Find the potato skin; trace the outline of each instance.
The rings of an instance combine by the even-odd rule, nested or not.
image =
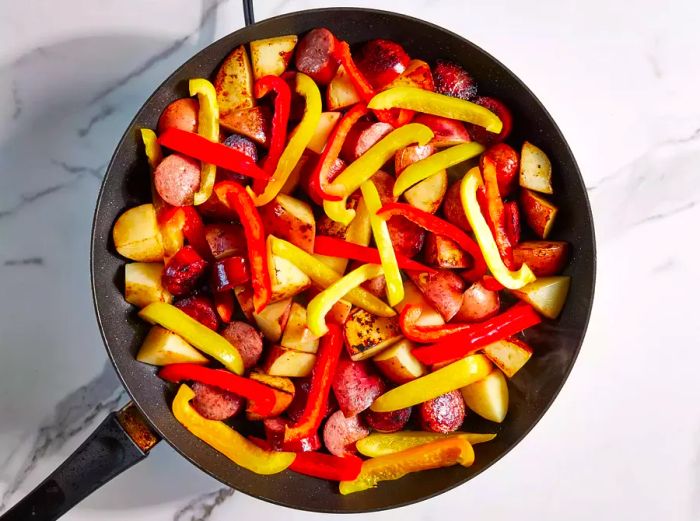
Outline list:
[[[570,246],[567,242],[559,241],[527,241],[521,243],[514,248],[513,253],[516,266],[520,266],[523,263],[527,264],[536,276],[540,277],[559,274],[563,269],[568,261]]]
[[[474,282],[464,293],[461,307],[454,319],[460,322],[472,322],[481,321],[497,314],[500,309],[500,298],[498,292],[486,289],[480,282]]]
[[[418,287],[426,298],[431,304],[443,317],[445,321],[451,320],[459,310],[462,304],[463,293],[465,289],[465,284],[461,277],[450,271],[443,269],[433,273],[425,273],[409,272],[408,274],[411,279]]]

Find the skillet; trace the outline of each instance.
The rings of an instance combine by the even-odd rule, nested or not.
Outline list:
[[[590,207],[582,177],[572,153],[558,127],[534,94],[510,71],[490,55],[462,37],[427,22],[399,14],[368,9],[328,8],[286,14],[250,25],[223,38],[204,49],[175,71],[143,105],[120,141],[104,177],[95,210],[91,247],[91,278],[97,319],[109,357],[133,401],[120,411],[112,413],[76,452],[39,486],[2,517],[2,521],[55,520],[98,487],[145,457],[158,440],[164,439],[184,457],[226,485],[257,498],[296,509],[334,513],[359,513],[399,507],[438,495],[473,478],[499,460],[531,430],[551,405],[572,369],[584,337],[592,305],[595,279],[595,241]],[[558,320],[546,322],[528,332],[527,338],[535,347],[535,355],[510,382],[510,411],[505,423],[496,427],[497,439],[476,448],[476,462],[470,469],[458,466],[413,474],[400,480],[382,483],[378,489],[341,497],[336,484],[286,471],[272,476],[259,476],[239,467],[187,431],[175,419],[170,410],[173,388],[155,376],[155,368],[135,361],[135,355],[148,329],[123,297],[124,260],[118,256],[111,241],[112,224],[125,209],[150,200],[148,168],[137,130],[143,127],[154,128],[162,110],[175,99],[187,96],[187,81],[193,77],[211,77],[225,56],[238,45],[257,39],[287,34],[301,34],[315,27],[326,27],[352,45],[377,37],[392,39],[403,45],[410,56],[432,62],[443,57],[461,64],[478,79],[480,92],[500,98],[513,112],[514,128],[509,142],[520,144],[526,138],[538,144],[549,154],[555,174],[555,203],[561,208],[554,236],[573,245],[571,259],[565,273],[573,278],[567,303]],[[463,428],[493,433],[495,425],[471,416]],[[246,12],[246,22],[252,22],[252,12]]]

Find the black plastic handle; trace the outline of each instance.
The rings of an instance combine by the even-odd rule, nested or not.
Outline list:
[[[134,414],[138,414],[134,406],[129,406],[121,411],[110,414],[80,447],[43,482],[17,504],[0,517],[0,521],[52,521],[57,519],[99,487],[146,457],[150,448],[158,441],[145,425],[134,426]]]

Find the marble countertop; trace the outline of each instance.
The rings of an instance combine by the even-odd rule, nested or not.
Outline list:
[[[548,414],[512,453],[467,485],[399,512],[407,520],[439,520],[450,512],[488,520],[700,519],[700,387],[698,381],[700,322],[694,296],[700,289],[697,267],[700,214],[700,59],[700,3],[692,0],[626,2],[619,0],[517,2],[407,1],[400,3],[375,0],[352,4],[399,11],[426,19],[463,35],[494,54],[526,82],[549,109],[567,137],[581,167],[593,205],[598,242],[598,279],[596,303],[585,344],[570,379]],[[196,51],[244,24],[238,0],[168,1],[81,0],[2,2],[0,8],[0,272],[0,512],[36,485],[84,440],[95,425],[126,398],[106,357],[95,321],[89,284],[88,245],[94,202],[107,161],[133,114],[162,79]],[[295,520],[322,516],[283,509],[226,489],[161,443],[146,460],[106,485],[64,517],[68,521],[191,521],[265,518],[277,514]],[[342,2],[287,1],[257,2],[257,18]],[[395,511],[365,517],[393,520]]]

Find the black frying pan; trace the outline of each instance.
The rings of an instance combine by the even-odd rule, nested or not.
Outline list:
[[[592,305],[595,270],[595,247],[591,213],[585,187],[572,152],[550,115],[523,83],[493,57],[460,36],[420,20],[392,13],[365,9],[318,9],[279,16],[244,28],[212,44],[183,65],[161,85],[140,110],[120,141],[104,178],[95,213],[91,250],[92,286],[98,321],[109,355],[135,405],[110,416],[85,443],[57,471],[1,519],[6,520],[55,519],[102,484],[143,458],[161,436],[186,458],[223,483],[252,496],[292,508],[325,512],[363,512],[392,508],[423,500],[466,482],[499,460],[528,433],[550,406],[571,371],[583,339]],[[431,62],[446,57],[464,65],[478,80],[480,92],[501,98],[514,114],[513,144],[528,139],[538,144],[550,155],[555,174],[555,201],[561,209],[553,236],[573,244],[573,255],[565,273],[573,277],[567,304],[557,322],[548,321],[528,333],[528,339],[535,347],[535,355],[510,383],[511,407],[505,423],[495,427],[497,439],[477,447],[475,464],[469,469],[458,466],[414,474],[397,481],[383,483],[376,489],[347,496],[338,495],[336,484],[288,472],[272,476],[260,476],[240,468],[185,430],[170,413],[171,387],[155,376],[155,368],[135,361],[135,354],[149,326],[137,318],[132,307],[123,300],[122,287],[124,260],[117,255],[111,243],[111,227],[122,210],[150,200],[148,167],[142,150],[137,130],[143,127],[154,128],[162,110],[174,99],[187,96],[187,79],[197,76],[211,77],[224,57],[236,46],[257,39],[292,33],[299,34],[323,25],[351,44],[382,36],[401,43],[410,55]],[[470,416],[464,428],[492,432],[495,425]]]

